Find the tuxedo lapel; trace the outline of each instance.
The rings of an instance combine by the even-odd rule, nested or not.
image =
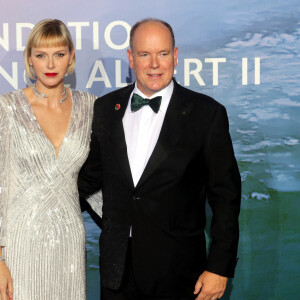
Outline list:
[[[178,89],[180,88],[174,80],[174,90],[166,113],[161,130],[158,140],[141,177],[137,184],[136,188],[138,188],[146,181],[168,156],[173,147],[177,144],[180,138],[184,132],[184,124],[188,116],[189,109],[188,108],[188,104],[184,96],[181,95]]]
[[[111,103],[111,107],[112,115],[110,123],[110,134],[112,143],[111,152],[112,157],[115,159],[120,167],[120,171],[123,172],[131,187],[135,186],[134,185],[132,177],[128,158],[126,142],[124,130],[122,120],[126,110],[131,92],[133,88],[134,87],[130,88],[123,93],[119,93],[117,97],[112,99]]]

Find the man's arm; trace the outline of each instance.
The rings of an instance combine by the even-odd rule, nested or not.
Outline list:
[[[85,162],[80,171],[78,179],[78,187],[80,199],[82,210],[89,210],[90,206],[87,202],[86,199],[100,190],[102,186],[102,175],[101,160],[100,149],[99,126],[99,115],[97,115],[97,109],[96,105],[98,100],[96,100],[95,104],[93,121],[89,154]]]
[[[235,270],[237,259],[237,251],[239,236],[239,227],[238,218],[240,210],[241,192],[241,179],[237,163],[235,158],[229,131],[229,125],[226,111],[223,106],[219,106],[217,110],[209,131],[205,149],[205,155],[208,173],[208,201],[213,213],[211,224],[211,245],[208,257],[207,270],[225,277],[233,277]]]
[[[87,159],[81,169],[79,173],[78,182],[78,187],[80,198],[86,199],[89,196],[95,193],[101,189],[102,183],[102,173],[101,168],[100,153],[98,137],[92,132],[90,147],[90,151]]]
[[[226,286],[228,276],[233,278],[237,260],[237,249],[239,237],[239,229],[238,218],[240,209],[241,189],[241,180],[230,137],[228,119],[226,111],[224,107],[220,105],[216,110],[208,133],[204,152],[208,174],[208,201],[211,207],[213,214],[211,224],[211,245],[208,257],[207,267],[205,272],[201,274],[195,286],[195,294],[200,293],[196,299],[201,300],[216,299],[221,297],[224,293]]]

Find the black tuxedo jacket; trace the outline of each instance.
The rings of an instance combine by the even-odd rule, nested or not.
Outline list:
[[[104,201],[103,206],[102,231],[100,238],[100,269],[102,286],[117,290],[122,282],[130,227],[132,225],[132,252],[134,273],[138,287],[148,295],[187,295],[193,293],[194,287],[199,275],[206,270],[228,277],[233,277],[235,268],[239,233],[238,220],[240,205],[241,181],[230,138],[228,120],[225,108],[210,97],[189,90],[179,85],[174,80],[174,91],[163,124],[159,138],[146,167],[136,187],[134,187],[129,164],[122,119],[134,86],[131,85],[106,95],[96,100],[95,105],[90,154],[80,174],[79,181],[80,194],[85,197],[102,187]],[[207,198],[213,213],[211,228],[212,245],[207,256],[204,230],[206,221],[205,210]]]

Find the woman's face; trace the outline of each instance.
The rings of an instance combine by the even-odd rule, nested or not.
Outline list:
[[[31,48],[31,55],[29,58],[29,62],[32,66],[35,72],[37,77],[37,81],[46,87],[50,88],[58,85],[62,82],[65,75],[68,69],[69,64],[71,64],[74,53],[73,49],[70,53],[68,46],[60,46],[56,47],[49,47]]]

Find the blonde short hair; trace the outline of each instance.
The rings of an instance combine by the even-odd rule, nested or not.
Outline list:
[[[74,48],[74,47],[71,35],[68,29],[65,24],[61,21],[56,19],[45,19],[36,24],[32,30],[28,38],[26,47],[24,51],[24,55],[25,69],[30,78],[35,79],[34,69],[30,65],[29,60],[31,53],[32,48],[41,47],[49,47],[64,46],[68,46],[70,53]],[[75,59],[75,52],[72,61],[68,69],[68,75],[74,72],[76,57]]]

